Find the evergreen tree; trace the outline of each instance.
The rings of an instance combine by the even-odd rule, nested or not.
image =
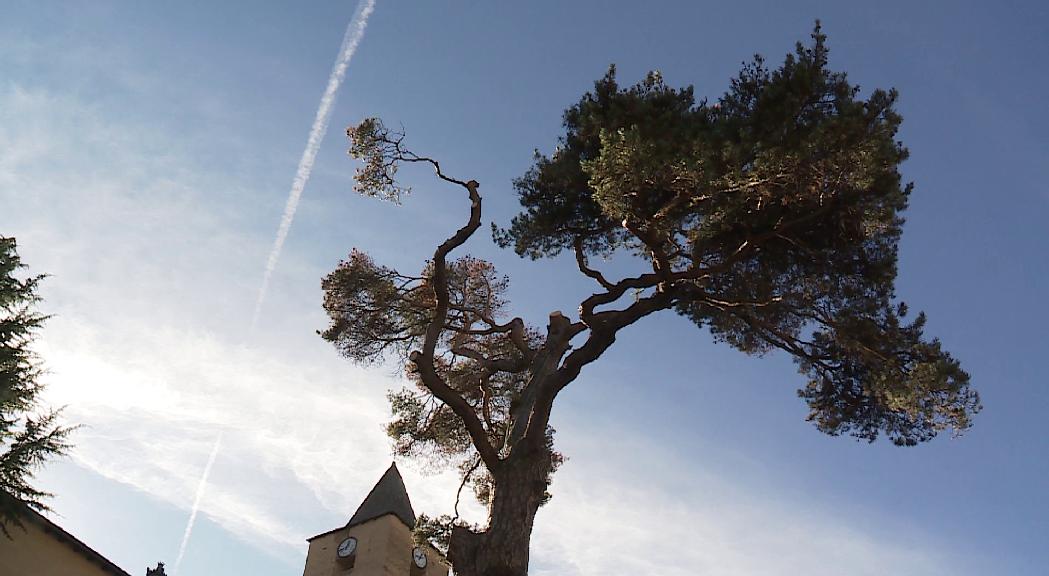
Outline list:
[[[39,380],[41,370],[38,359],[30,347],[34,336],[47,318],[34,309],[38,301],[37,289],[43,275],[19,279],[19,269],[24,267],[19,258],[15,239],[0,236],[0,530],[9,537],[8,527],[21,525],[20,517],[25,506],[38,510],[47,510],[43,500],[51,495],[34,487],[31,483],[34,472],[50,457],[64,453],[69,446],[67,438],[72,429],[58,425],[58,411],[40,411],[39,398],[43,387]]]
[[[421,163],[434,169],[439,179],[462,189],[471,201],[468,222],[440,245],[421,272],[408,275],[380,265],[356,249],[322,282],[330,326],[322,333],[345,357],[367,363],[392,354],[401,359],[414,386],[391,395],[394,419],[387,427],[399,454],[435,457],[457,465],[490,513],[487,527],[468,527],[449,517],[420,523],[428,533],[445,537],[456,573],[462,576],[522,576],[527,573],[529,540],[536,510],[547,501],[550,476],[563,458],[554,450],[550,414],[556,396],[614,343],[619,331],[658,311],[674,311],[709,331],[715,339],[754,356],[778,350],[791,356],[808,381],[798,390],[817,429],[830,435],[848,434],[871,442],[881,433],[897,445],[912,446],[950,428],[957,434],[967,429],[980,403],[958,361],[923,333],[924,315],[907,320],[907,308],[894,294],[898,244],[911,185],[902,184],[898,168],[908,153],[895,138],[901,119],[893,108],[896,92],[875,90],[865,100],[843,74],[828,70],[826,40],[817,25],[810,45],[800,45],[773,71],[759,57],[745,66],[717,102],[696,101],[692,88],[671,89],[657,72],[630,88],[619,87],[613,68],[563,116],[565,132],[552,156],[537,155],[533,167],[514,183],[524,210],[504,229],[492,228],[496,242],[532,259],[573,253],[579,273],[594,280],[596,292],[582,299],[575,319],[555,311],[541,330],[507,314],[507,281],[492,264],[472,257],[448,258],[481,227],[479,183],[447,176],[437,161],[406,149],[403,137],[372,117],[349,129],[352,155],[365,161],[356,178],[358,192],[398,201],[407,191],[394,179],[400,165]],[[639,268],[634,275],[614,279],[591,264],[591,257],[629,253]]]

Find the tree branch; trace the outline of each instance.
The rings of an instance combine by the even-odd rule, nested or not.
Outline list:
[[[670,275],[673,269],[664,249],[665,242],[659,241],[654,232],[650,229],[642,229],[628,218],[623,220],[622,226],[630,232],[644,244],[649,249],[652,260],[652,269],[662,282],[666,282],[670,280]]]
[[[547,385],[547,380],[557,367],[569,347],[569,341],[586,327],[582,324],[573,324],[558,311],[551,313],[544,345],[536,354],[529,368],[530,375],[529,380],[522,391],[516,406],[512,410],[513,424],[508,442],[511,447],[511,452],[531,427],[535,417],[534,406],[541,389]]]
[[[482,459],[478,458],[470,468],[466,472],[456,494],[456,499],[454,507],[454,516],[451,522],[453,525],[460,519],[459,506],[462,491],[468,482],[470,478],[475,472],[477,468],[481,463]]]
[[[674,301],[673,291],[669,289],[637,301],[626,309],[600,312],[595,317],[596,323],[590,326],[590,334],[585,343],[566,356],[558,369],[547,377],[543,378],[541,386],[537,386],[529,420],[523,435],[524,443],[531,447],[538,447],[544,442],[554,399],[560,391],[577,377],[584,366],[596,360],[614,343],[617,331],[654,312],[670,307]],[[565,324],[564,335],[570,339],[584,330],[585,326],[581,324]],[[561,355],[567,351],[569,343],[565,340]]]
[[[463,346],[456,346],[449,349],[453,354],[474,360],[492,372],[500,372],[517,373],[523,371],[528,365],[526,358],[503,358],[493,359],[486,356],[479,351]]]
[[[600,285],[606,289],[611,289],[613,286],[600,272],[589,267],[587,261],[583,248],[583,240],[581,236],[575,235],[573,243],[577,265],[581,273],[597,281]]]
[[[449,297],[447,271],[447,255],[466,241],[480,227],[481,199],[477,191],[479,184],[475,181],[464,182],[444,176],[436,162],[429,160],[434,166],[438,176],[447,181],[459,184],[467,190],[471,203],[470,217],[467,223],[435,249],[433,261],[433,287],[436,304],[432,320],[426,329],[422,351],[413,351],[408,359],[417,367],[422,383],[439,399],[446,404],[463,422],[479,455],[491,472],[498,469],[500,464],[499,455],[489,440],[483,425],[468,402],[442,379],[435,369],[434,358],[437,343],[445,326],[449,305]]]
[[[623,328],[654,312],[668,308],[673,305],[675,298],[674,290],[667,290],[638,300],[630,306],[622,310],[609,310],[600,312],[594,315],[596,327],[592,326],[590,335],[586,342],[567,356],[558,371],[558,391],[577,377],[582,367],[597,359],[614,341],[616,333]]]

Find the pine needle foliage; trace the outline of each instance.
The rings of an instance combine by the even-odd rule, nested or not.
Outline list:
[[[17,246],[14,238],[0,236],[0,531],[10,538],[8,528],[21,525],[20,518],[26,506],[37,511],[47,510],[44,500],[51,495],[32,485],[33,474],[51,457],[63,454],[69,448],[68,437],[72,429],[58,424],[59,411],[44,411],[39,407],[42,390],[40,362],[31,347],[33,339],[48,317],[36,311],[35,307],[39,300],[37,291],[42,275],[24,277],[20,272],[24,267],[17,253]]]

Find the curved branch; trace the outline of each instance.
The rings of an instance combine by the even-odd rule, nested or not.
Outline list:
[[[437,176],[441,179],[450,183],[456,184],[465,188],[469,189],[472,182],[476,189],[477,184],[476,181],[465,182],[448,176],[442,172],[439,162],[431,158],[418,155],[412,152],[400,149],[398,141],[398,151],[401,155],[400,160],[406,162],[416,163],[420,162],[425,163],[429,163],[434,169]]]
[[[433,317],[425,332],[422,351],[413,351],[408,359],[417,367],[423,384],[439,399],[447,405],[463,422],[479,455],[491,472],[499,469],[500,459],[476,413],[463,396],[450,387],[436,371],[434,361],[436,346],[445,327],[449,306],[449,296],[447,272],[447,257],[450,252],[464,243],[480,227],[481,199],[477,191],[479,184],[475,181],[463,182],[443,176],[436,162],[431,160],[440,178],[462,185],[467,190],[471,201],[470,217],[467,223],[435,249],[433,261],[433,288],[436,304]]]
[[[481,464],[481,460],[479,457],[465,474],[456,494],[456,499],[454,507],[454,516],[451,522],[453,525],[460,519],[459,506],[462,491],[477,468]]]
[[[588,325],[592,324],[596,307],[613,303],[632,289],[642,289],[654,287],[659,284],[662,279],[660,275],[653,273],[649,273],[622,280],[608,288],[606,292],[594,294],[584,300],[579,307],[581,318]]]
[[[675,294],[668,290],[638,300],[630,306],[622,310],[611,310],[599,312],[594,316],[597,321],[598,328],[591,328],[591,333],[586,342],[567,356],[557,371],[557,392],[577,377],[583,366],[594,361],[614,342],[616,333],[624,327],[630,325],[651,313],[671,307],[675,300]]]
[[[583,241],[582,237],[577,235],[574,239],[573,243],[577,265],[581,273],[597,281],[600,285],[606,289],[610,289],[614,286],[598,271],[589,267],[583,247]]]

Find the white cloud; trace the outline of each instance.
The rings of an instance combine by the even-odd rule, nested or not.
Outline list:
[[[200,470],[216,434],[223,429],[228,436],[201,510],[234,533],[252,533],[299,549],[306,535],[277,520],[283,504],[277,494],[288,490],[310,491],[326,506],[344,510],[353,505],[342,490],[374,481],[360,462],[381,464],[388,459],[388,446],[379,427],[387,412],[382,394],[389,382],[332,360],[327,367],[306,367],[264,351],[226,342],[211,334],[158,329],[135,322],[124,322],[104,336],[73,319],[60,316],[49,325],[42,352],[49,364],[48,397],[56,405],[67,405],[66,417],[87,427],[78,434],[74,457],[83,465],[103,475],[129,484],[182,508],[192,501]],[[246,500],[242,492],[245,482],[257,489],[263,487],[273,491],[257,490],[258,499]]]
[[[647,574],[671,576],[720,575],[860,575],[905,574],[912,576],[946,574],[947,559],[928,549],[927,542],[911,542],[905,532],[890,537],[839,517],[813,499],[794,499],[764,492],[747,479],[705,474],[691,465],[678,463],[673,453],[642,439],[616,446],[614,450],[596,440],[599,434],[573,447],[574,456],[554,481],[552,503],[538,514],[534,542],[537,576],[552,575]],[[608,454],[623,450],[631,454],[629,462],[609,461]],[[883,522],[872,514],[871,527]]]

